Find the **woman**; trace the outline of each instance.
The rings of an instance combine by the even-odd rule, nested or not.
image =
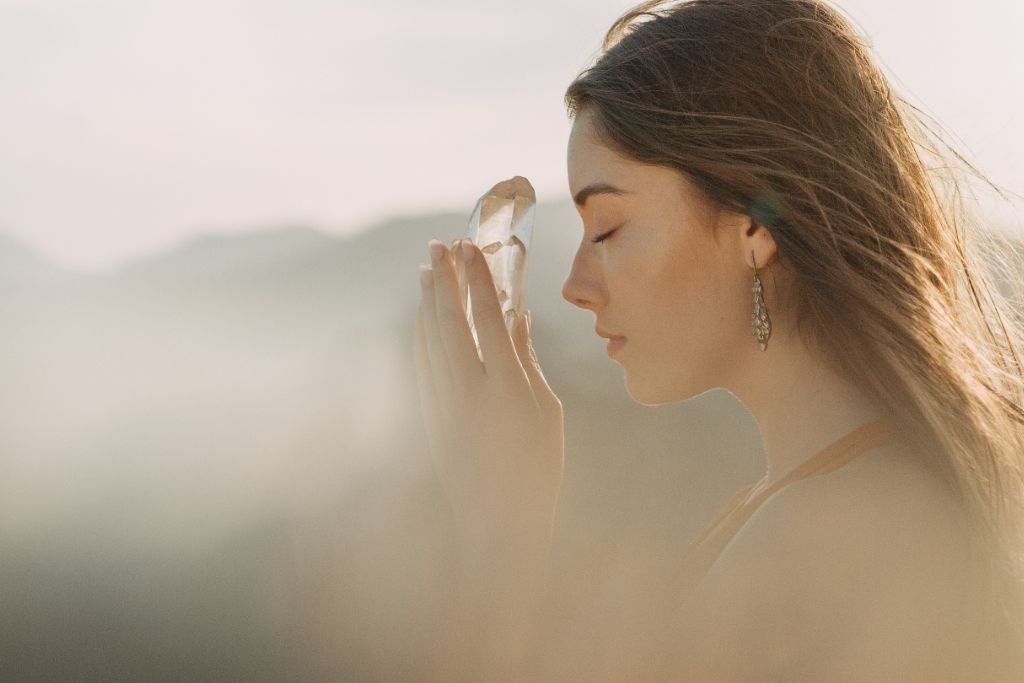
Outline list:
[[[695,0],[683,3],[648,2],[630,11],[610,29],[600,59],[570,85],[565,98],[574,121],[568,152],[569,184],[586,232],[562,292],[568,302],[592,312],[633,398],[647,406],[688,399],[718,387],[734,393],[758,420],[768,455],[766,477],[739,492],[683,556],[662,613],[629,625],[588,664],[574,665],[580,680],[1023,680],[1021,619],[1022,459],[1024,455],[1024,376],[1019,359],[1020,323],[992,285],[958,214],[956,186],[927,171],[939,156],[937,138],[890,89],[858,35],[836,10],[818,0]],[[472,680],[546,678],[536,659],[546,556],[563,472],[562,406],[539,369],[525,322],[508,335],[485,263],[475,246],[433,243],[415,333],[421,397],[435,463],[460,527],[467,591],[455,614],[445,677]],[[479,359],[457,295],[456,260],[462,258],[484,359]]]

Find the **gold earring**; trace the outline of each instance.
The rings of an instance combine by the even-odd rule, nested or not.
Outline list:
[[[771,334],[771,324],[763,296],[763,287],[757,273],[756,260],[752,251],[752,258],[754,266],[753,302],[752,327],[752,334],[758,342],[761,351],[765,351]]]

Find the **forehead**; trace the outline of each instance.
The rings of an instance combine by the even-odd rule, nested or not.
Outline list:
[[[682,201],[693,202],[699,198],[690,182],[677,170],[662,166],[647,164],[626,156],[607,144],[601,137],[593,115],[589,109],[584,108],[575,119],[568,143],[567,166],[570,195],[576,197],[580,190],[594,185],[611,186],[626,191],[624,197],[660,204]]]
[[[597,182],[614,184],[624,176],[637,169],[640,164],[621,155],[606,144],[599,136],[593,113],[590,108],[583,108],[575,118],[568,142],[567,157],[567,168],[569,177],[570,191],[574,196],[582,187]]]

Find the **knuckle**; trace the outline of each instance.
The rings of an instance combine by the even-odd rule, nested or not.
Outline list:
[[[481,305],[478,308],[475,304],[473,314],[475,320],[487,325],[495,325],[499,323],[504,324],[504,318],[497,306]]]
[[[437,304],[437,313],[439,317],[445,319],[446,321],[455,320],[464,314],[460,306],[446,298]]]
[[[481,259],[477,259],[471,264],[467,264],[468,278],[470,286],[478,291],[485,296],[492,292],[496,298],[496,289],[492,273],[489,266]]]

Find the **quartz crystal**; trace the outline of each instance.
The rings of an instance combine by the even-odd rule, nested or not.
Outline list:
[[[532,235],[536,202],[534,189],[526,177],[517,176],[496,184],[478,200],[469,223],[469,238],[483,253],[490,270],[507,330],[512,333],[516,320],[525,310],[524,298],[526,260]],[[477,333],[473,320],[470,293],[465,279],[460,272],[462,298],[478,353],[483,358]]]

